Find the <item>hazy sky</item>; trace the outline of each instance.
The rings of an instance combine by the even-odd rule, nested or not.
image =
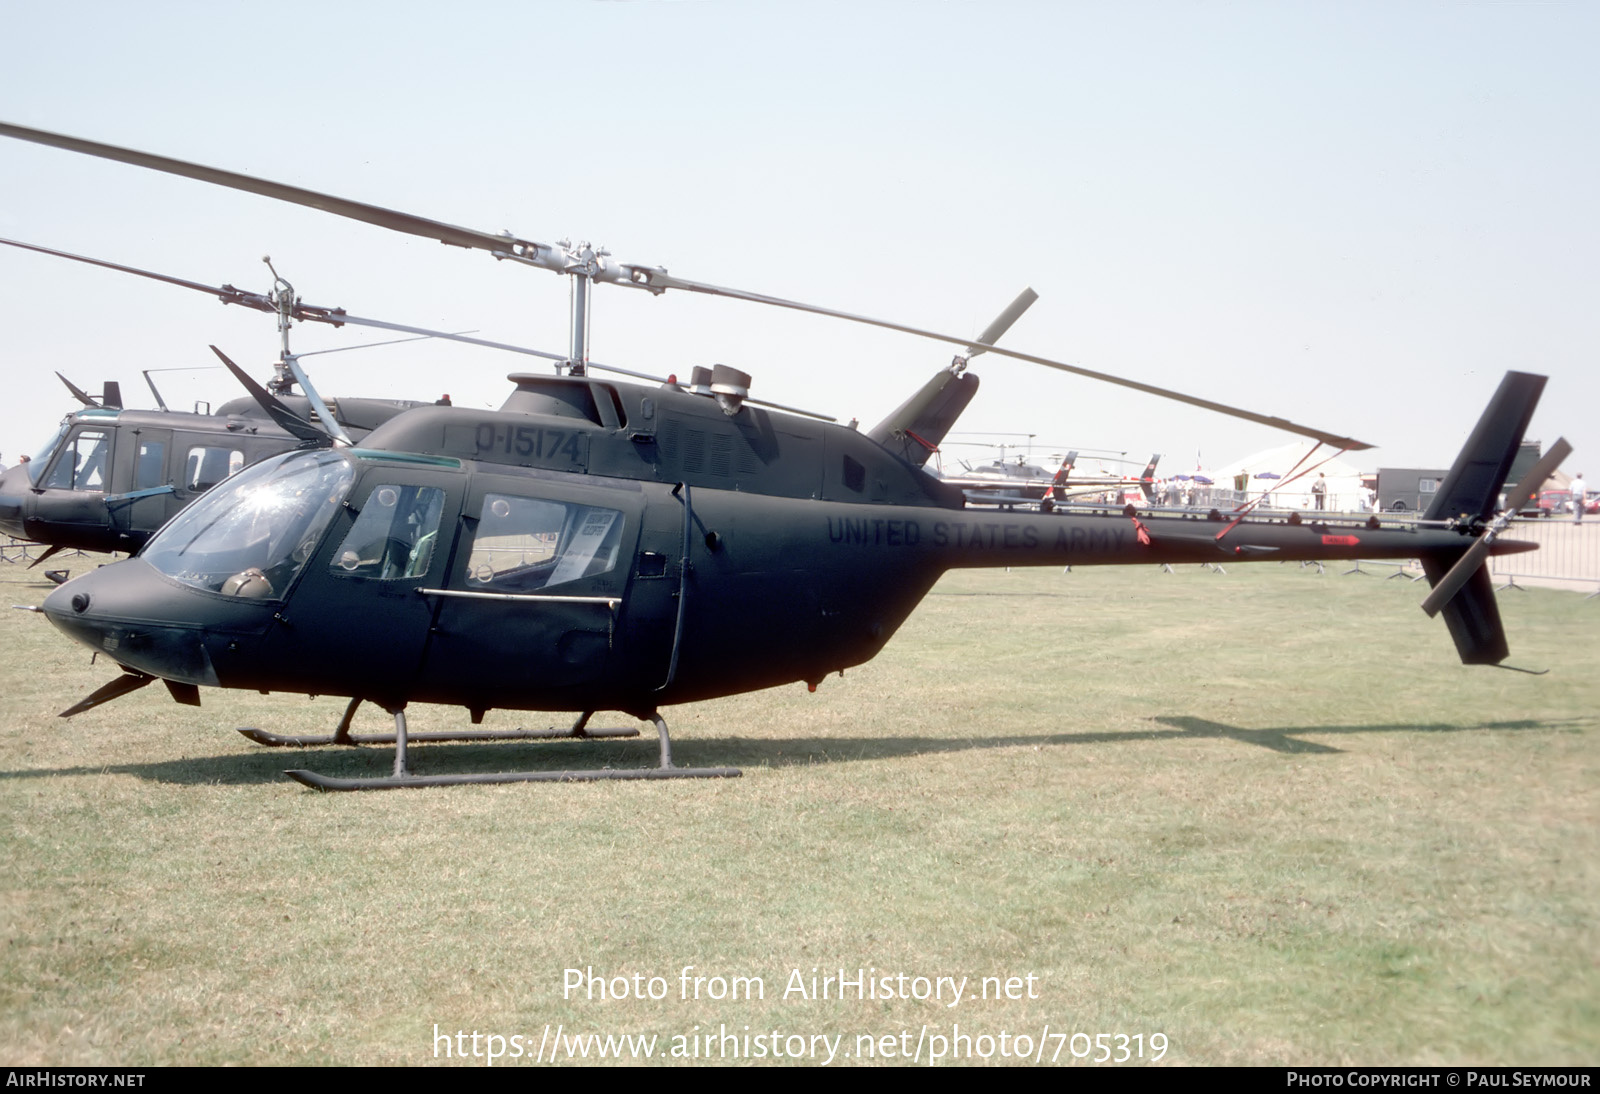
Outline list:
[[[620,258],[701,279],[971,336],[1026,285],[1042,297],[1005,340],[1010,346],[1347,433],[1382,446],[1354,460],[1363,467],[1448,464],[1505,369],[1551,376],[1531,437],[1573,441],[1577,471],[1600,440],[1600,281],[1599,6],[1586,3],[336,3],[7,3],[0,119],[199,161],[486,230],[604,243]],[[561,352],[567,343],[567,284],[553,275],[254,196],[0,139],[0,234],[202,281],[266,289],[266,252],[308,301],[396,322],[458,330]],[[7,248],[0,255],[6,398],[0,405],[0,450],[6,463],[42,442],[71,404],[53,370],[89,387],[117,377],[134,405],[152,405],[140,369],[209,364],[211,341],[264,376],[277,347],[271,320],[186,292]],[[660,374],[722,361],[754,374],[754,395],[872,424],[951,356],[937,344],[732,301],[597,289],[591,350],[595,359]],[[1038,433],[1042,445],[1168,453],[1167,470],[1219,465],[1290,438],[1256,426],[1015,362],[980,358],[983,389],[958,428]],[[506,372],[541,367],[529,359],[431,343],[310,359],[322,391],[500,403]],[[225,373],[168,379],[168,402],[234,397]],[[299,350],[368,341],[371,335],[301,327]]]

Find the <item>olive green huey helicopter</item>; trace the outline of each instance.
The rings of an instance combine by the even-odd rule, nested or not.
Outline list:
[[[942,574],[957,567],[1418,558],[1433,589],[1423,608],[1443,615],[1464,663],[1497,665],[1509,652],[1484,560],[1535,546],[1499,538],[1511,516],[1494,508],[1546,378],[1508,372],[1420,524],[1200,512],[974,510],[923,466],[978,389],[967,359],[981,352],[1006,355],[1287,430],[1342,451],[1371,447],[1349,437],[993,345],[1005,316],[978,341],[669,275],[665,269],[619,263],[591,247],[489,234],[184,161],[1,123],[2,134],[277,198],[569,276],[573,296],[570,347],[556,375],[513,374],[515,388],[499,411],[429,405],[399,413],[351,447],[301,419],[233,367],[271,415],[306,445],[247,468],[191,504],[132,557],[56,588],[39,608],[57,628],[120,665],[124,673],[63,713],[72,716],[161,678],[175,701],[198,706],[201,686],[338,695],[352,700],[333,736],[301,739],[246,730],[263,744],[394,743],[393,776],[339,779],[301,770],[287,774],[318,789],[369,789],[481,782],[735,776],[737,769],[675,767],[661,707],[822,678],[874,658]],[[750,376],[726,366],[651,385],[596,378],[587,354],[588,298],[596,283],[708,294],[812,312],[963,346],[966,351],[868,431],[750,405]],[[405,710],[412,702],[465,707],[475,725],[489,708],[575,712],[571,730],[429,734],[427,740],[635,734],[586,728],[595,711],[618,710],[656,726],[660,763],[648,768],[421,775],[408,771]],[[352,737],[349,720],[359,702],[373,702],[394,716],[394,737]],[[1558,440],[1512,496],[1525,494],[1571,451]]]

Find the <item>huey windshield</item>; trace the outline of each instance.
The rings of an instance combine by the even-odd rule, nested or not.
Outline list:
[[[50,438],[31,458],[27,465],[29,479],[36,487],[58,445],[70,430],[72,422],[69,416],[61,424]]]

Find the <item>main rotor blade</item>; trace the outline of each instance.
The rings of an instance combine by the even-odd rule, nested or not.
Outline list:
[[[985,351],[1105,382],[1319,440],[1346,450],[1363,450],[1373,446],[1365,442],[1271,416],[1039,356],[999,348],[993,344],[781,298],[674,277],[663,268],[632,265],[578,255],[568,249],[502,235],[481,232],[267,180],[140,151],[0,122],[0,135],[144,167],[286,201],[398,231],[484,251],[558,272],[587,272],[594,280],[632,286],[656,294],[671,288],[802,311],[896,331],[941,342],[968,347],[969,354]]]
[[[90,396],[57,370],[56,374],[72,395],[83,405],[87,407],[96,407],[100,405]]]
[[[1280,417],[1262,414],[1195,396],[1035,355],[1002,348],[988,343],[973,343],[962,337],[772,296],[687,280],[651,270],[647,280],[635,282],[659,289],[669,288],[766,304],[878,327],[932,340],[968,346],[971,351],[984,351],[1135,390],[1312,438],[1345,450],[1362,450],[1374,447],[1369,443],[1296,423]]]
[[[213,344],[210,348],[247,391],[278,426],[308,445],[327,447],[333,444],[333,437],[327,430],[321,429],[297,415],[284,404],[265,390],[217,347]]]
[[[264,296],[242,292],[230,286],[217,287],[112,262],[53,249],[16,240],[0,238],[0,244],[15,247],[130,274],[214,295],[228,302],[268,312],[275,311]]]
[[[169,173],[309,207],[394,230],[468,248],[505,251],[516,245],[539,246],[507,236],[490,234],[252,176],[131,149],[0,122],[0,135]]]
[[[567,355],[554,353],[462,335],[353,316],[338,309],[328,313],[329,317],[309,315],[303,318],[340,325],[345,323],[436,338],[563,362],[569,360]]]
[[[997,342],[1016,321],[1039,297],[1029,286],[979,335],[976,342],[966,347],[966,354],[969,358],[985,352],[983,346]]]
[[[275,313],[276,309],[266,295],[244,291],[230,285],[214,286],[105,260],[85,256],[10,239],[0,238],[2,244],[113,270],[201,292],[216,297],[225,303],[238,305],[267,313]],[[348,324],[442,339],[538,357],[554,361],[567,361],[567,355],[547,352],[453,333],[393,323],[349,314],[343,309],[296,303],[293,314],[296,319],[336,326]],[[100,405],[85,395],[75,390],[74,395],[86,401],[86,405]]]

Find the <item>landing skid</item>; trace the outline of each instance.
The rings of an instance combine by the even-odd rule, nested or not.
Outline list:
[[[527,730],[426,732],[407,735],[409,741],[423,743],[519,740],[577,740],[607,738],[637,738],[641,734],[637,728],[597,728],[575,733],[570,730],[552,728]],[[396,734],[346,735],[342,738],[335,736],[292,736],[275,734],[261,729],[241,727],[237,731],[252,741],[270,747],[314,747],[332,745],[395,745]]]
[[[655,710],[649,714],[658,731],[660,754],[659,767],[634,769],[603,768],[582,770],[490,773],[424,776],[410,774],[407,768],[407,747],[409,740],[464,740],[507,739],[505,735],[491,736],[487,731],[473,736],[430,734],[408,737],[404,709],[393,710],[396,729],[394,736],[370,740],[392,742],[395,748],[394,771],[390,777],[335,778],[304,769],[289,770],[284,773],[304,785],[328,791],[372,790],[474,784],[704,778],[733,778],[743,774],[738,768],[674,768],[671,759],[671,744],[665,720]],[[593,712],[585,712],[570,731],[505,731],[514,738],[519,735],[531,738],[582,738],[590,736],[638,736],[637,730],[589,731],[583,728]],[[361,742],[344,732],[344,739],[356,744]],[[259,741],[250,731],[240,730]],[[296,738],[278,738],[286,742]]]
[[[468,730],[409,734],[408,741],[425,743],[518,740],[551,740],[617,738],[634,738],[641,735],[637,728],[585,728],[593,712],[587,712],[568,729]],[[251,727],[241,727],[236,730],[250,740],[268,747],[316,747],[332,745],[395,745],[397,739],[395,734],[352,735],[349,731],[351,721],[362,700],[352,699],[333,735],[304,736],[282,735]]]

